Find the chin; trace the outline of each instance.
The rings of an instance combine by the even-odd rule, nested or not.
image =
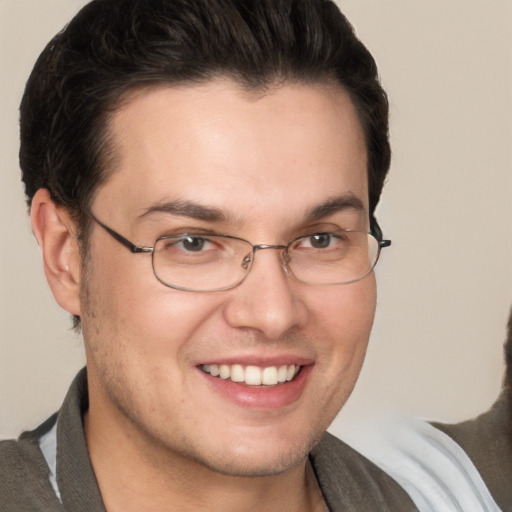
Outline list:
[[[290,454],[275,454],[271,457],[263,461],[261,456],[236,456],[228,458],[217,459],[206,464],[209,469],[223,475],[237,477],[266,477],[275,476],[286,472],[296,467],[304,462],[308,456],[308,451]]]
[[[306,439],[294,441],[290,436],[286,439],[272,438],[272,436],[267,436],[256,442],[246,443],[233,441],[231,447],[220,454],[218,453],[214,456],[204,457],[197,457],[198,461],[205,465],[211,470],[224,475],[246,477],[262,477],[280,475],[304,463],[317,440]]]

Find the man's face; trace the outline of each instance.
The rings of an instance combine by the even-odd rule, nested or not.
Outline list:
[[[252,269],[243,283],[228,291],[201,293],[174,290],[161,284],[153,274],[150,254],[132,254],[96,225],[91,236],[87,279],[82,283],[81,314],[88,364],[91,424],[115,431],[143,448],[147,456],[182,458],[224,473],[261,475],[279,473],[300,463],[331,422],[352,391],[362,364],[374,314],[376,289],[373,274],[349,285],[322,286],[303,284],[284,272],[278,250],[257,251]],[[368,229],[367,157],[362,130],[351,101],[341,89],[320,85],[285,85],[260,95],[241,91],[232,81],[221,80],[201,85],[157,88],[136,93],[114,116],[111,125],[117,159],[115,173],[98,192],[91,209],[96,217],[138,245],[152,246],[159,236],[194,231],[231,235],[249,240],[252,244],[285,244],[298,236],[336,229]],[[273,386],[251,386],[207,374],[202,365],[220,365],[263,368],[301,367],[294,380]],[[340,198],[339,207],[318,214],[319,207]],[[355,197],[364,208],[353,207]]]

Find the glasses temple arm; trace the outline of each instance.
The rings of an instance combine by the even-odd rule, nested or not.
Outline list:
[[[391,245],[392,241],[388,239],[384,240],[382,235],[382,231],[375,217],[376,216],[372,216],[370,220],[370,230],[372,234],[377,240],[379,243],[379,247],[382,248],[388,247]]]
[[[98,220],[95,216],[90,213],[91,218],[110,235],[117,241],[127,248],[133,253],[148,252],[153,252],[154,249],[150,247],[144,247],[138,246],[134,244],[124,237]]]

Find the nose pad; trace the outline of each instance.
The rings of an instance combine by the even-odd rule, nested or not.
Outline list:
[[[241,265],[244,270],[247,270],[251,264],[253,257],[253,252],[252,252],[248,254],[243,258]]]
[[[291,260],[291,257],[289,253],[286,249],[283,249],[281,252],[281,259],[283,266],[284,269],[287,274],[289,273],[289,264]]]

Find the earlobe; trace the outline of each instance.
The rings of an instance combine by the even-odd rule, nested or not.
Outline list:
[[[60,306],[73,315],[80,315],[80,256],[77,238],[75,232],[75,225],[70,216],[64,208],[55,204],[46,189],[39,189],[32,200],[31,209],[31,218],[32,228],[41,248],[45,274],[50,287],[57,302]]]

